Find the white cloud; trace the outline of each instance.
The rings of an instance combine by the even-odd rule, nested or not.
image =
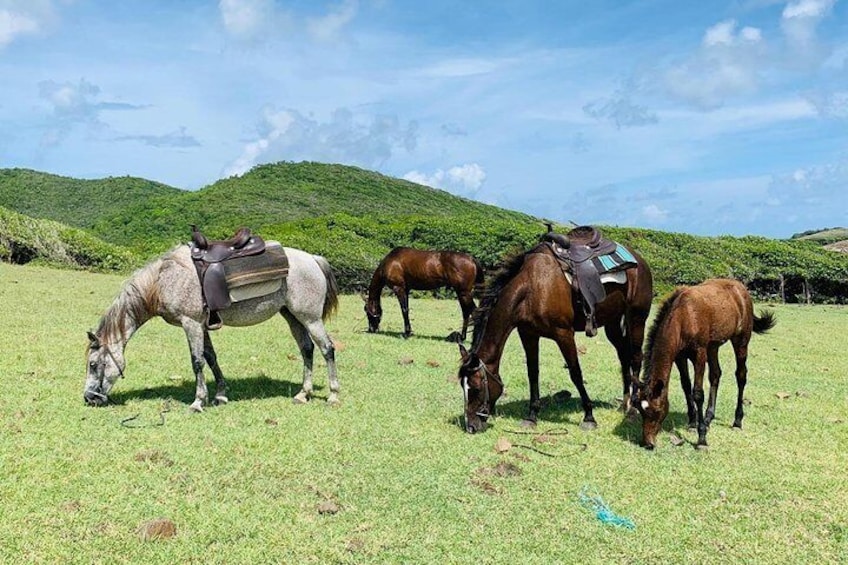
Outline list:
[[[0,0],[0,50],[20,37],[42,33],[55,24],[58,19],[55,0]]]
[[[832,210],[843,210],[843,221],[848,221],[848,190],[845,189],[848,184],[848,156],[840,161],[804,168],[797,169],[785,175],[775,175],[768,189],[768,194],[772,201],[800,213],[804,211],[812,211],[817,208],[821,209],[823,205]]]
[[[340,108],[334,111],[329,121],[320,122],[292,109],[278,110],[269,106],[264,112],[258,130],[259,138],[246,144],[241,155],[225,168],[224,176],[242,175],[259,162],[309,160],[357,165],[378,170],[398,150],[413,151],[417,143],[417,122],[402,123],[394,115],[356,115],[347,108]]]
[[[754,92],[758,88],[765,52],[765,47],[761,32],[758,28],[744,27],[737,32],[737,22],[733,20],[726,20],[707,29],[703,37],[700,50],[688,60],[670,69],[665,76],[665,82],[670,93],[674,96],[703,109],[712,109],[721,106],[727,97]]]
[[[265,31],[274,17],[275,8],[272,0],[219,0],[219,8],[225,29],[230,35],[242,39],[253,39]]]
[[[39,23],[33,18],[25,14],[17,13],[3,8],[0,12],[0,48],[9,44],[19,36],[35,33],[39,31]]]
[[[668,218],[668,211],[655,204],[651,204],[647,205],[642,208],[642,214],[647,221],[652,222],[661,222]]]
[[[439,169],[429,175],[416,170],[410,171],[402,177],[406,180],[435,188],[445,189],[455,193],[466,195],[473,195],[477,193],[486,181],[486,171],[477,163],[469,163],[452,167],[447,170]]]
[[[341,31],[347,24],[351,22],[356,15],[358,10],[358,4],[357,0],[344,0],[341,3],[333,7],[328,14],[322,17],[309,19],[307,23],[307,29],[311,36],[316,39],[322,41],[329,41],[337,38]]]
[[[830,12],[836,0],[797,0],[787,4],[782,13],[781,20],[781,26],[786,39],[788,51],[788,58],[787,63],[797,66],[810,68],[820,64],[829,54],[829,48],[821,43],[817,36],[817,28],[822,19]]]
[[[823,92],[811,93],[806,97],[809,101],[816,109],[820,116],[827,118],[848,119],[848,91],[840,91],[836,92]]]
[[[94,128],[106,126],[100,119],[101,113],[105,111],[142,110],[147,106],[100,100],[100,87],[81,78],[78,83],[65,82],[61,83],[51,80],[43,81],[38,84],[40,97],[46,100],[51,110],[52,116],[50,129],[45,133],[42,139],[42,145],[54,145],[60,142],[72,127],[81,124]]]
[[[459,78],[490,74],[496,72],[518,61],[512,58],[475,58],[461,57],[440,61],[420,69],[416,70],[413,74],[428,78]]]

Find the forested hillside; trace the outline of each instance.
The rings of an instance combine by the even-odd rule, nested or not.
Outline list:
[[[0,259],[25,262],[72,241],[88,250],[79,261],[58,260],[48,252],[45,261],[103,269],[125,270],[128,265],[136,266],[189,237],[191,223],[197,224],[211,237],[226,237],[245,224],[264,237],[326,256],[334,266],[343,289],[354,291],[365,287],[380,259],[396,245],[471,252],[492,270],[505,255],[532,246],[546,229],[541,219],[468,200],[431,188],[352,167],[314,163],[279,163],[259,166],[243,176],[225,179],[192,193],[148,181],[126,177],[86,181],[21,170],[0,170],[0,204],[31,216],[61,221],[86,232],[53,223],[41,223],[4,210],[0,218]],[[606,235],[641,253],[653,269],[657,295],[681,284],[694,284],[712,276],[731,277],[744,281],[761,298],[791,301],[848,302],[848,255],[822,248],[821,239],[797,237],[786,241],[757,237],[703,237],[645,229],[602,226]],[[38,245],[33,244],[32,233],[41,233]],[[44,243],[55,236],[53,247]],[[558,231],[567,231],[568,226],[556,226]],[[74,252],[58,256],[74,257]]]

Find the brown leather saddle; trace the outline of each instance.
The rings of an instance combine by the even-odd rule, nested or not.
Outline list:
[[[591,259],[614,253],[619,245],[615,241],[604,239],[601,232],[592,226],[577,226],[566,234],[561,234],[550,231],[541,237],[541,241],[547,244],[564,269],[572,274],[572,287],[579,292],[586,320],[585,329],[587,336],[592,337],[598,334],[595,318],[595,306],[607,297],[596,263]]]
[[[218,329],[223,325],[218,311],[228,308],[232,303],[230,296],[223,263],[228,260],[261,254],[265,251],[265,243],[262,238],[251,233],[248,228],[242,227],[230,238],[223,240],[210,240],[198,230],[196,225],[192,225],[192,240],[189,245],[192,258],[197,271],[201,287],[204,307],[207,312],[206,327],[211,330]]]

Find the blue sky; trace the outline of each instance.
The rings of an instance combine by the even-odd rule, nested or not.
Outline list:
[[[705,235],[750,234],[783,237],[809,229],[848,225],[848,0],[445,1],[358,0],[324,1],[239,0],[201,1],[0,0],[0,167],[24,167],[83,178],[134,175],[192,190],[266,162],[309,160],[350,164],[441,188],[459,195],[560,221],[635,226]]]

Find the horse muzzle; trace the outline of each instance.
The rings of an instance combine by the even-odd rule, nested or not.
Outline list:
[[[465,429],[467,433],[474,434],[480,432],[484,432],[487,428],[487,422],[485,417],[482,417],[475,414],[474,416],[470,418],[466,415],[465,419],[466,423]]]
[[[105,395],[99,392],[91,390],[86,390],[84,393],[84,400],[87,405],[96,407],[104,405],[108,403],[108,397]]]

